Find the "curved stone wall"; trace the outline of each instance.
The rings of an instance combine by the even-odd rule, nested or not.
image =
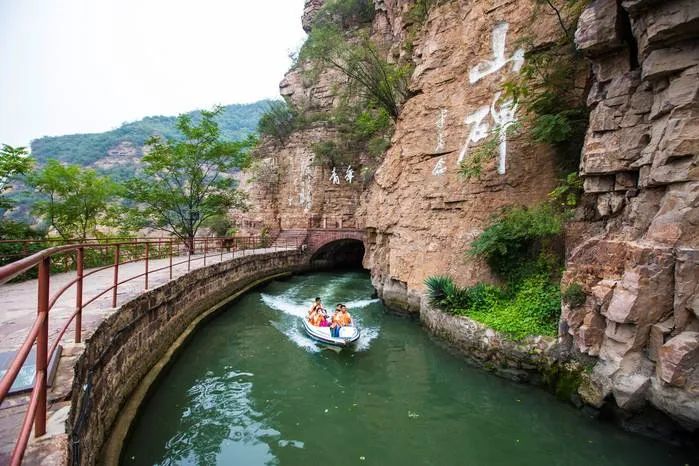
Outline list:
[[[238,258],[199,269],[147,292],[121,306],[119,310],[104,321],[86,343],[84,351],[75,364],[75,373],[67,429],[70,434],[70,451],[68,456],[73,464],[94,464],[103,461],[102,448],[121,410],[139,383],[191,324],[214,305],[257,281],[276,274],[304,269],[308,257],[299,251],[284,251]]]

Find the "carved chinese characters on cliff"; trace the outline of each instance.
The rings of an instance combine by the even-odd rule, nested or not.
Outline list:
[[[469,149],[489,136],[496,138],[498,149],[498,157],[497,172],[502,175],[506,173],[507,159],[507,136],[508,130],[516,121],[517,104],[511,99],[501,100],[502,92],[498,92],[493,95],[489,105],[483,105],[474,109],[464,117],[464,123],[467,128],[467,138],[460,151],[456,163],[458,167],[468,155]],[[506,39],[509,26],[504,21],[494,26],[492,32],[492,58],[477,64],[469,70],[469,83],[473,86],[486,76],[498,73],[508,72],[519,72],[524,62],[524,49],[518,49],[510,56],[506,56]],[[442,176],[446,171],[444,164],[444,157],[440,157],[431,173],[436,176]]]
[[[331,183],[335,185],[340,184],[340,180],[335,167],[333,167],[330,177],[330,179]]]
[[[345,170],[343,177],[347,183],[351,184],[355,177],[354,171],[350,164],[348,165]],[[333,185],[340,185],[340,176],[337,172],[337,167],[333,167],[330,175],[329,180]]]
[[[299,204],[307,213],[312,207],[312,184],[311,161],[305,159],[302,160],[299,172],[298,186]]]
[[[344,177],[347,182],[351,184],[354,178],[354,172],[350,165],[348,166],[345,172],[345,173]]]

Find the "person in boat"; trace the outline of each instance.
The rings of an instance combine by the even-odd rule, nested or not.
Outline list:
[[[353,322],[350,314],[348,313],[347,308],[343,303],[341,306],[340,313],[337,319],[341,326],[351,326]]]
[[[330,333],[332,337],[339,337],[339,331],[341,326],[342,326],[338,320],[339,316],[341,312],[342,304],[337,304],[333,315],[331,319],[330,326]]]
[[[311,307],[308,313],[308,319],[310,320],[313,315],[314,314],[319,310],[323,310],[321,299],[320,297],[316,297],[314,302]]]
[[[313,324],[321,327],[330,327],[330,322],[327,317],[327,316],[323,310],[321,310],[316,312],[317,319],[316,320],[317,323]]]
[[[320,296],[318,296],[313,303],[313,304],[308,312],[308,320],[310,321],[313,314],[320,313],[326,316],[325,309],[323,309],[323,304],[320,300]]]

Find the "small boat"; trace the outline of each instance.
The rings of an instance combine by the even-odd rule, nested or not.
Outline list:
[[[339,337],[335,337],[331,336],[329,327],[321,327],[313,325],[306,319],[302,318],[305,331],[310,337],[320,342],[330,345],[345,347],[354,343],[360,338],[360,330],[354,326],[341,327],[339,333]]]

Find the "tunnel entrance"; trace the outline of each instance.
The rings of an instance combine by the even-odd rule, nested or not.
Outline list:
[[[362,261],[365,253],[365,249],[362,241],[355,239],[341,239],[327,243],[314,252],[310,260],[310,264],[315,268],[362,268]]]

